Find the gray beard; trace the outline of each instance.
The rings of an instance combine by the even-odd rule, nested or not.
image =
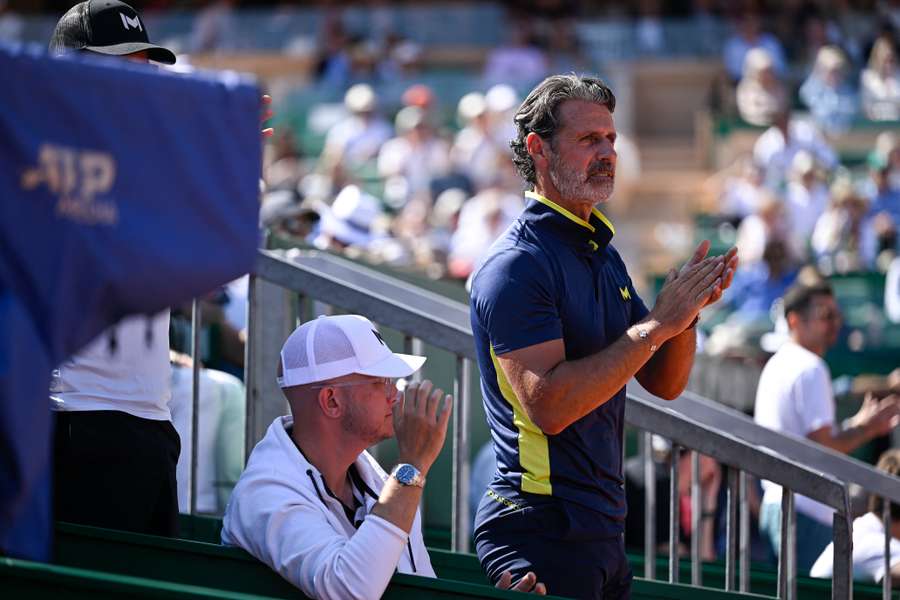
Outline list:
[[[563,199],[581,203],[589,203],[593,206],[597,203],[606,201],[612,194],[614,187],[614,177],[599,178],[596,183],[586,180],[582,180],[579,173],[569,168],[560,161],[558,154],[553,153],[550,161],[549,178]]]

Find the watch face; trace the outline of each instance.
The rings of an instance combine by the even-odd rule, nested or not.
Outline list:
[[[402,465],[396,470],[395,476],[400,483],[406,484],[410,484],[413,480],[416,474],[415,470],[412,466],[408,465]]]

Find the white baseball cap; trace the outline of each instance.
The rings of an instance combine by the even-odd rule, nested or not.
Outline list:
[[[410,376],[424,364],[426,357],[392,353],[372,322],[360,315],[340,315],[336,316],[323,316],[300,325],[286,340],[281,351],[282,376],[276,379],[279,386],[285,388],[323,381],[354,373],[379,377],[397,378]]]

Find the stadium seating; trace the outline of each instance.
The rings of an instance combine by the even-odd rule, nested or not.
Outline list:
[[[182,534],[202,539],[169,539],[60,523],[57,527],[57,562],[66,567],[104,571],[147,581],[167,582],[166,585],[196,586],[271,597],[298,597],[295,589],[242,550],[215,545],[221,523],[218,519],[182,516]],[[415,593],[437,598],[455,594],[459,597],[503,598],[509,595],[489,588],[475,556],[430,549],[433,566],[441,579],[435,582],[399,575],[393,579],[386,598],[404,598]],[[691,598],[695,600],[713,600],[717,598],[738,598],[743,595],[708,588],[700,589],[637,578],[634,598]],[[776,595],[777,575],[773,570],[753,565],[751,572],[751,591],[770,597]],[[799,598],[806,600],[824,600],[832,595],[830,581],[800,577],[798,581]],[[702,574],[704,584],[716,588],[724,587],[725,569],[723,563],[705,563]],[[857,583],[854,587],[854,598],[874,600],[881,597],[881,587]],[[643,556],[633,555],[629,557],[636,575],[643,573]],[[690,566],[688,560],[680,563],[680,581],[690,582]],[[657,573],[664,577],[668,567],[667,559],[660,557],[656,566]],[[46,571],[47,577],[57,577],[56,571]],[[40,574],[31,577],[40,579]]]
[[[200,594],[211,588],[239,594],[261,594],[265,597],[288,598],[302,597],[298,591],[264,565],[239,549],[184,539],[172,539],[66,524],[57,524],[57,563],[70,568],[63,572],[95,579],[103,577],[97,573],[90,574],[87,570],[103,571],[125,576],[122,580],[131,585],[147,585],[154,580],[167,589],[190,592],[194,585]],[[425,598],[516,598],[512,593],[496,590],[488,585],[474,556],[434,550],[432,556],[433,564],[441,579],[435,580],[395,574],[384,597],[390,599]],[[636,599],[651,599],[730,600],[754,596],[645,580],[636,578],[632,597]],[[17,573],[18,563],[1,572],[0,578],[22,579],[26,576]],[[54,570],[65,567],[51,567],[34,575],[33,579],[57,577]],[[207,537],[211,532],[210,521],[199,525]],[[113,578],[109,585],[113,586],[117,580]],[[249,597],[226,595],[220,597]]]

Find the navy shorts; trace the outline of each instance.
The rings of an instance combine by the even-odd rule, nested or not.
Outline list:
[[[481,564],[492,584],[496,584],[503,571],[510,570],[515,583],[530,570],[546,585],[548,594],[581,599],[630,599],[632,573],[626,557],[623,534],[599,537],[595,522],[603,518],[597,512],[556,499],[525,505],[508,500],[489,489],[479,505],[474,538],[477,553]]]

